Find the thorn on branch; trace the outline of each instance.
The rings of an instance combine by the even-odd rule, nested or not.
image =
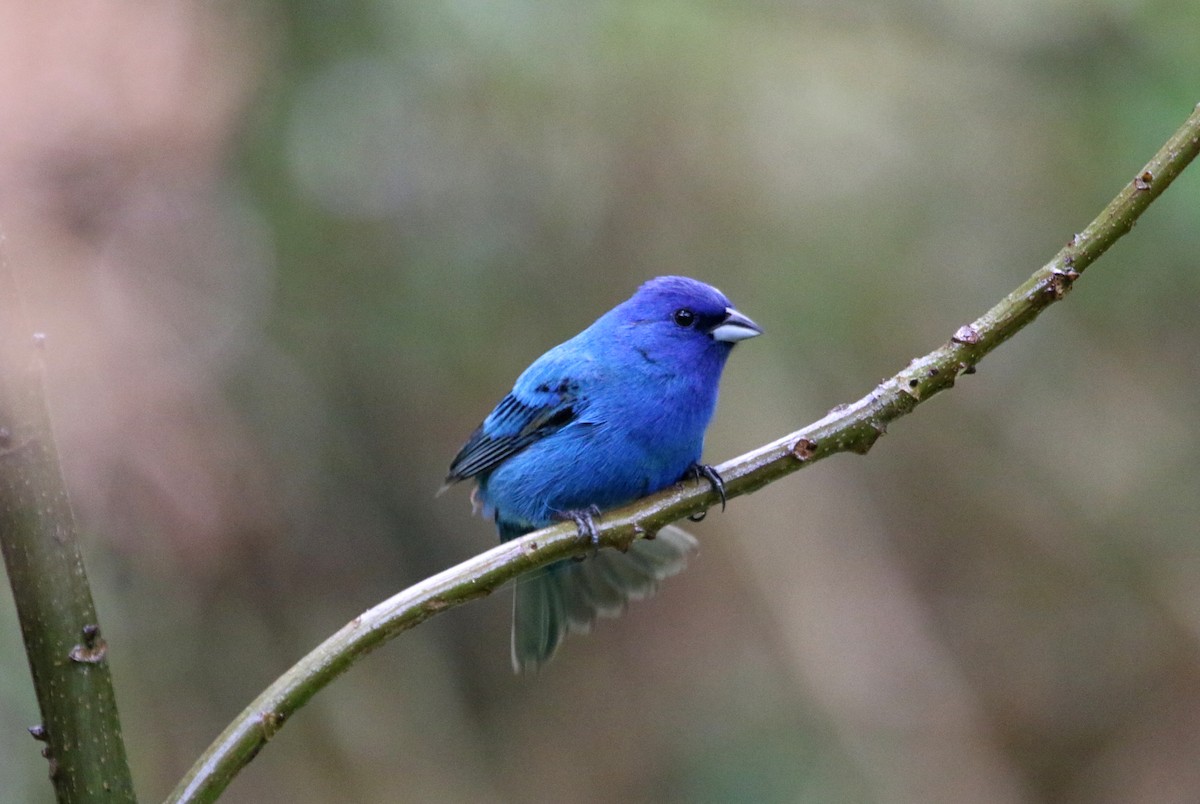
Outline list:
[[[51,781],[55,780],[59,772],[58,763],[52,752],[49,742],[49,735],[43,724],[36,724],[36,725],[28,727],[28,731],[36,741],[47,743],[41,750],[41,756],[48,760],[48,767],[49,777]]]
[[[970,325],[962,325],[954,334],[951,339],[954,342],[967,345],[973,345],[979,343],[980,337],[976,329]]]
[[[623,553],[627,552],[640,534],[644,533],[644,529],[639,525],[635,525],[630,531],[628,536],[618,535],[614,541],[614,545],[619,551]]]
[[[789,453],[799,460],[803,462],[812,458],[818,447],[818,442],[806,438],[801,438],[789,447]]]
[[[1054,301],[1058,301],[1062,299],[1071,288],[1075,280],[1080,276],[1079,272],[1071,268],[1069,268],[1064,271],[1055,269],[1051,274],[1046,286],[1045,291]]]
[[[287,718],[286,714],[276,711],[260,712],[259,720],[265,740],[270,740],[278,731],[283,725]]]
[[[95,624],[85,624],[82,629],[83,640],[82,644],[76,644],[70,651],[68,655],[71,660],[79,663],[98,664],[105,660],[107,651],[107,644],[100,636],[99,626]]]
[[[1147,170],[1135,178],[1133,183],[1135,188],[1140,191],[1149,190],[1154,178],[1152,171]]]

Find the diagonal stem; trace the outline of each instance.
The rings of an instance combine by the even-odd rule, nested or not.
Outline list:
[[[43,395],[42,338],[27,325],[14,273],[0,253],[0,542],[43,722],[29,729],[43,745],[58,802],[135,800],[106,653],[77,538],[75,521],[60,468],[50,418]]]
[[[1200,152],[1200,110],[1198,106],[1185,123],[1104,209],[1049,262],[984,315],[958,329],[949,342],[918,359],[855,403],[839,407],[817,422],[717,467],[729,499],[747,494],[832,454],[848,451],[865,454],[893,420],[912,411],[920,402],[952,386],[959,375],[972,373],[977,362],[1065,296],[1082,272],[1133,226],[1138,218]],[[297,709],[366,653],[439,612],[488,594],[526,572],[575,555],[584,555],[591,545],[571,523],[553,526],[505,543],[407,589],[357,617],[284,674],[243,711],[204,753],[167,800],[171,802],[212,801]],[[601,546],[622,548],[672,522],[700,512],[722,500],[708,482],[702,479],[682,483],[607,514],[595,524]]]

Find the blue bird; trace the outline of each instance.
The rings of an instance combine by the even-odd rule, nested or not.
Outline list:
[[[706,477],[724,498],[720,477],[709,467],[699,464],[705,431],[714,412],[722,369],[735,343],[759,335],[763,330],[736,309],[719,290],[690,278],[670,276],[652,279],[578,335],[546,352],[521,374],[511,391],[481,423],[451,463],[445,486],[473,477],[478,484],[472,498],[496,524],[502,542],[563,519],[574,519],[584,533],[591,531],[591,513],[621,505],[690,477]],[[664,528],[654,540],[636,540],[627,552],[603,551],[582,561],[560,561],[518,582],[513,605],[512,658],[515,671],[535,669],[550,659],[567,632],[587,632],[599,616],[617,616],[629,601],[651,595],[660,580],[681,571],[696,542],[678,528]]]

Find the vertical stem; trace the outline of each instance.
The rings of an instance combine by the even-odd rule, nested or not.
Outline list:
[[[42,339],[26,323],[15,276],[0,252],[0,544],[11,585],[43,722],[30,730],[43,743],[58,802],[135,801],[106,653],[77,540],[75,521],[61,473],[43,389]]]

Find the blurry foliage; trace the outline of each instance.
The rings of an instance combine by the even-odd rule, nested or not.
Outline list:
[[[51,335],[60,447],[91,543],[90,561],[139,787],[149,801],[163,794],[220,728],[268,682],[327,633],[378,599],[493,543],[461,493],[432,499],[450,456],[525,365],[657,273],[686,273],[715,283],[768,330],[731,360],[706,454],[719,461],[813,419],[939,343],[1039,266],[1130,177],[1195,104],[1200,6],[1176,2],[569,2],[309,2],[116,5],[87,15],[40,3],[0,11],[0,94],[13,114],[0,141],[0,228]],[[305,709],[228,791],[229,801],[1088,801],[1187,800],[1200,783],[1193,758],[1200,749],[1200,589],[1197,323],[1200,181],[1187,174],[1060,305],[930,408],[897,424],[867,460],[839,460],[772,487],[693,528],[705,545],[699,560],[653,600],[569,646],[538,678],[512,678],[507,667],[507,595],[441,616],[364,663]],[[0,608],[0,706],[9,725],[36,720],[9,601]],[[0,733],[0,788],[30,802],[50,798],[35,744],[12,725]]]

